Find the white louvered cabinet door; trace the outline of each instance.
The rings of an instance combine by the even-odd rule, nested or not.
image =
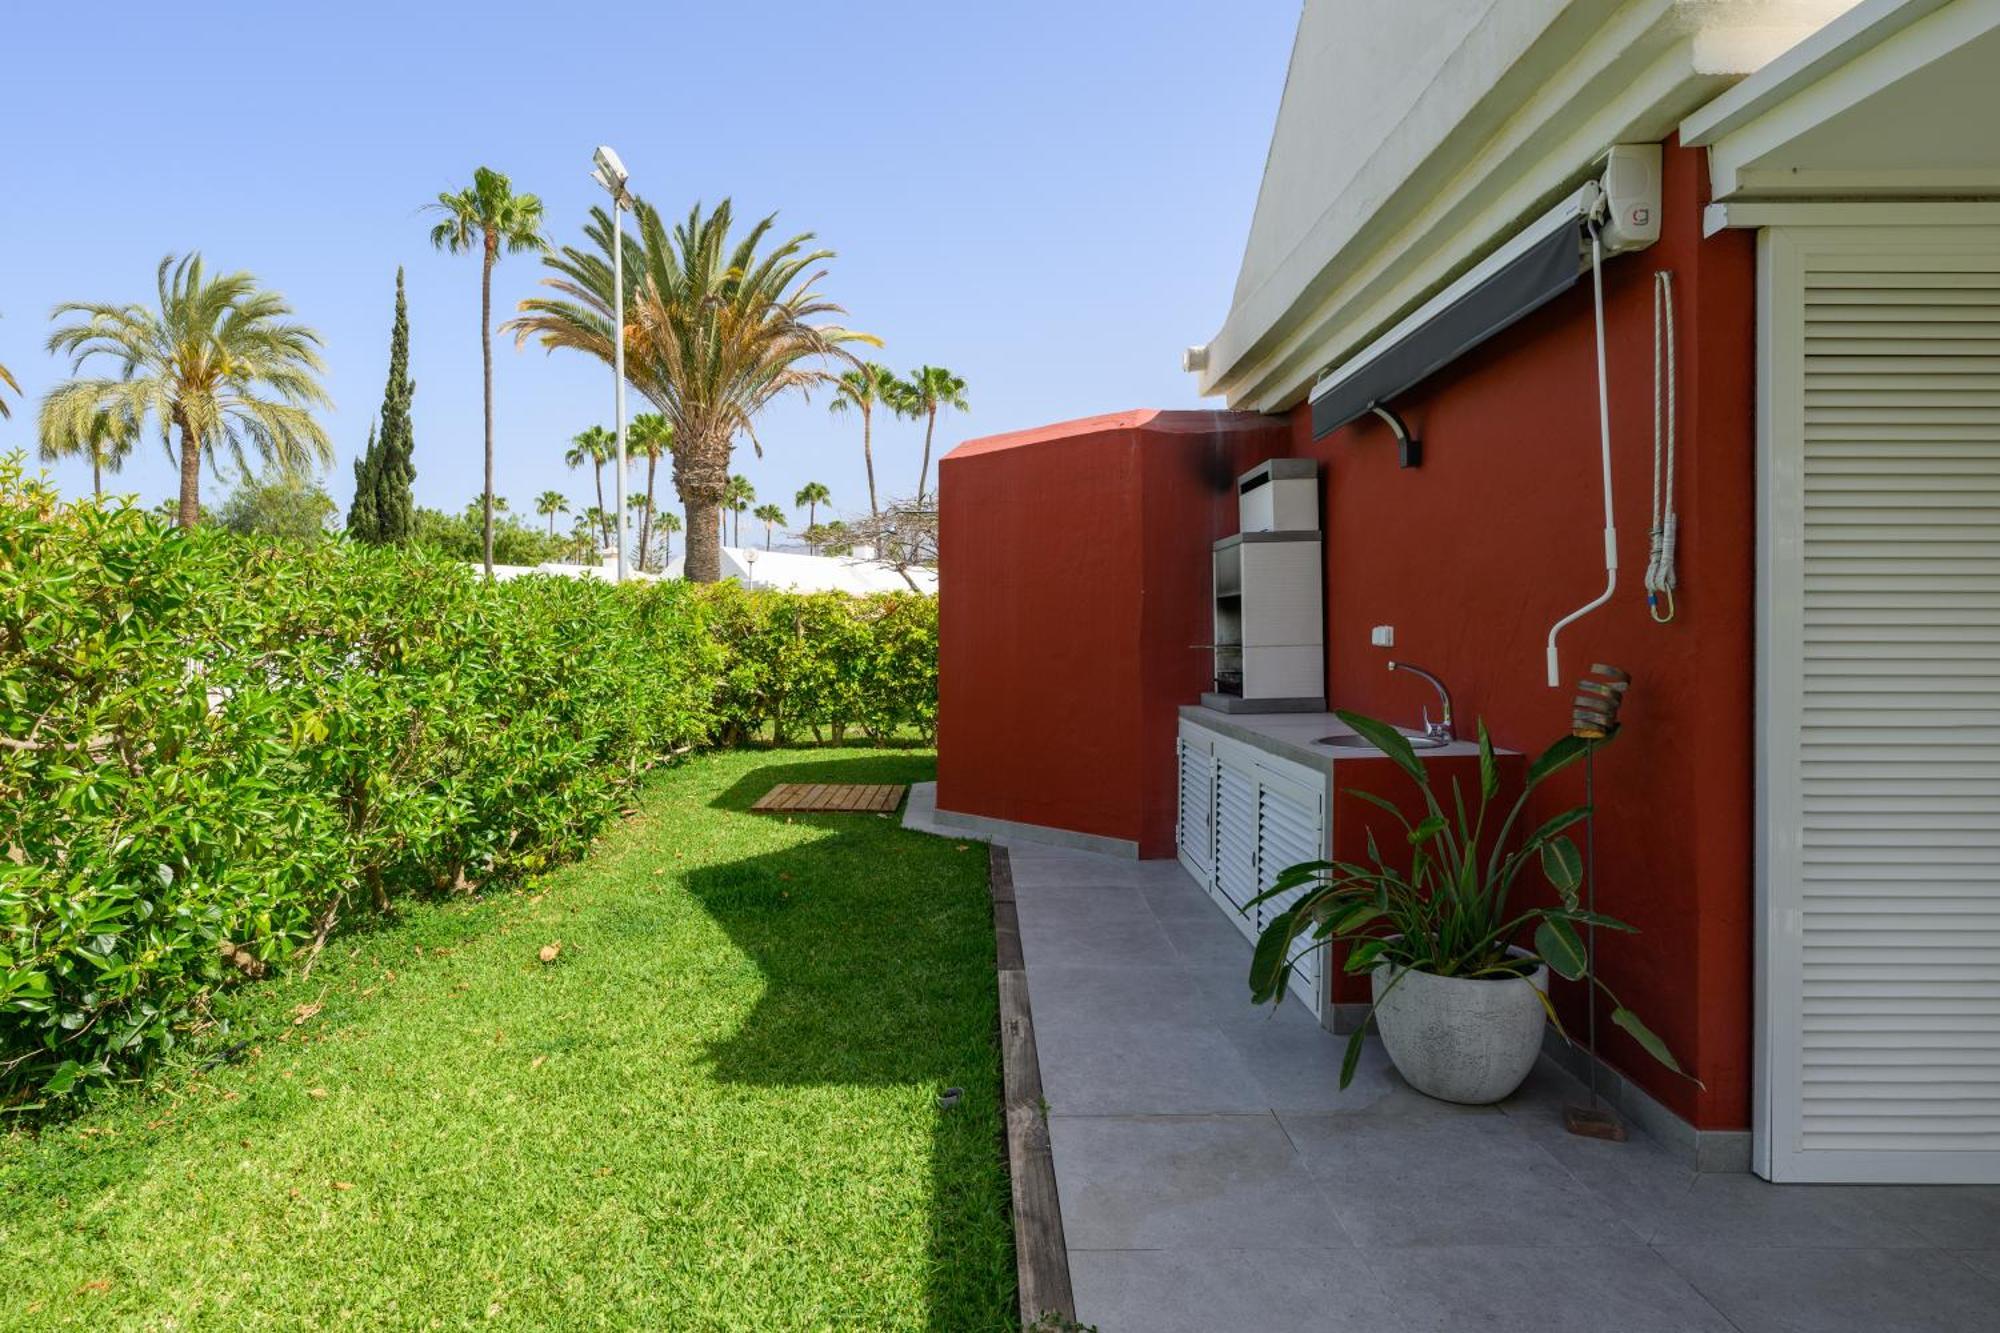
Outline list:
[[[1760,245],[1759,939],[1757,1169],[1779,1181],[2000,1182],[2000,229],[1802,227],[1767,230]]]
[[[1179,756],[1177,842],[1181,858],[1199,882],[1206,884],[1211,877],[1213,861],[1214,762],[1211,749],[1182,737],[1177,742]]]
[[[1266,775],[1258,783],[1258,892],[1270,889],[1285,869],[1298,863],[1321,860],[1324,825],[1321,796],[1316,790]],[[1317,1015],[1321,1012],[1322,972],[1325,947],[1315,947],[1297,959],[1290,988]],[[1307,892],[1301,887],[1260,902],[1254,910],[1259,932]]]

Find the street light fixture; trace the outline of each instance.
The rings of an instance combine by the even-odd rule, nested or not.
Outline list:
[[[614,301],[615,381],[614,394],[617,453],[617,495],[625,496],[627,483],[627,438],[625,404],[625,360],[624,337],[625,319],[622,272],[622,212],[631,202],[625,186],[629,175],[617,154],[609,146],[598,146],[594,155],[593,179],[611,194],[611,242],[614,255]],[[621,584],[626,580],[626,506],[621,502],[617,507],[615,581]]]

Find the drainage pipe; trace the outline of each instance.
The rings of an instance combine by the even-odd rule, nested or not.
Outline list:
[[[1595,322],[1595,347],[1604,519],[1604,561],[1606,584],[1601,594],[1556,622],[1549,630],[1546,652],[1549,688],[1561,688],[1562,682],[1557,637],[1564,628],[1608,603],[1616,591],[1618,566],[1617,541],[1613,505],[1613,491],[1603,295],[1601,242],[1598,223],[1594,218],[1590,224],[1592,282]]]

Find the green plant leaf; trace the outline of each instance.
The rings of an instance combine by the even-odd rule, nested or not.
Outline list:
[[[1630,1010],[1622,1006],[1617,1006],[1611,1016],[1612,1022],[1629,1033],[1651,1055],[1664,1066],[1677,1073],[1684,1073],[1662,1040]]]
[[[1499,789],[1499,778],[1497,762],[1489,733],[1482,716],[1478,723],[1479,769],[1482,800],[1490,802],[1497,794]]]
[[[1273,1002],[1282,996],[1287,976],[1290,971],[1288,956],[1294,933],[1294,926],[1297,916],[1295,909],[1278,913],[1259,936],[1253,951],[1249,980],[1253,1003],[1259,1004]]]
[[[1567,734],[1551,744],[1530,766],[1527,776],[1527,787],[1531,789],[1549,777],[1582,758],[1589,750],[1592,742]]]
[[[1566,979],[1577,980],[1584,976],[1588,966],[1588,959],[1582,943],[1573,927],[1568,921],[1557,918],[1544,918],[1538,926],[1534,937],[1537,951],[1553,970]]]
[[[1573,841],[1566,837],[1557,836],[1544,843],[1541,848],[1541,860],[1544,873],[1562,896],[1566,906],[1575,907],[1577,891],[1583,879],[1582,857]]]
[[[1420,786],[1428,787],[1426,773],[1407,737],[1391,725],[1355,712],[1337,710],[1335,715],[1394,762]]]
[[[1347,1089],[1353,1080],[1365,1039],[1368,1024],[1365,1020],[1349,1037],[1342,1061],[1339,1084],[1341,1090]],[[1371,1007],[1370,1018],[1373,1012]]]
[[[1442,815],[1431,815],[1418,822],[1410,831],[1408,839],[1413,846],[1420,846],[1434,838],[1446,828],[1446,821]]]

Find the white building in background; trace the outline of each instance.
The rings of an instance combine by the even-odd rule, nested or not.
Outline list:
[[[786,551],[725,547],[721,549],[721,576],[754,587],[803,592],[835,591],[856,595],[909,591],[935,596],[939,579],[935,569],[912,566],[906,575],[893,564],[876,559],[869,547],[858,547],[855,555],[825,556]],[[552,561],[532,566],[495,565],[495,578],[502,580],[533,574],[612,581],[615,577],[615,557],[607,554],[597,566]],[[683,578],[684,554],[670,561],[663,575],[628,569],[628,579]]]
[[[721,576],[736,579],[746,586],[804,592],[834,591],[860,595],[875,593],[916,591],[925,595],[936,595],[938,584],[936,569],[912,566],[906,574],[895,565],[875,558],[871,548],[858,547],[852,556],[824,556],[795,552],[724,546],[720,551]],[[669,562],[664,577],[683,577],[684,553]]]

